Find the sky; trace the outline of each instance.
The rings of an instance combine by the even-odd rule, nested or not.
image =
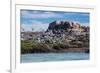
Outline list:
[[[47,11],[33,10],[21,10],[20,14],[21,12],[20,20],[21,26],[21,30],[22,32],[24,28],[24,31],[32,31],[33,28],[33,31],[43,31],[47,30],[47,29],[49,25],[49,23],[53,22],[54,21],[65,20],[74,21],[72,22],[77,22],[85,26],[88,26],[89,24],[89,13],[75,12],[68,12],[54,11]]]

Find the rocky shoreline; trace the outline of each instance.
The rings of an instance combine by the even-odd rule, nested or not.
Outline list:
[[[89,49],[86,49],[80,50],[80,48],[77,48],[77,50],[75,49],[74,51],[74,48],[69,48],[69,50],[65,50],[57,51],[46,51],[42,52],[44,51],[40,52],[39,51],[37,52],[25,52],[27,53],[23,52],[25,53],[22,52],[21,54],[36,54],[40,53],[38,54],[43,53],[89,53],[90,52]]]

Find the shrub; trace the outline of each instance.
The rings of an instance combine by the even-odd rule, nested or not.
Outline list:
[[[59,45],[55,44],[53,45],[53,49],[58,50],[60,50],[61,49]]]
[[[69,48],[69,44],[67,43],[68,44],[65,43],[63,44],[57,44],[61,47],[60,48],[64,49],[68,49]]]
[[[21,41],[21,53],[29,53],[32,48],[32,43],[29,41]]]

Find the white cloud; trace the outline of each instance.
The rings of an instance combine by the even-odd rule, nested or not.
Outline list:
[[[89,16],[89,14],[84,12],[85,13],[81,12],[67,12],[63,14],[68,15],[78,15],[76,14],[84,16]]]
[[[44,18],[57,17],[57,18],[62,17],[62,16],[56,13],[47,11],[48,12],[44,12],[34,11],[29,12],[31,11],[21,11],[21,13],[22,17],[27,18]]]
[[[42,30],[46,31],[49,25],[50,24],[38,22],[35,21],[31,24],[21,24],[21,30],[22,32],[24,28],[24,31],[32,31],[33,28],[33,31],[44,31]]]
[[[73,21],[74,23],[78,23],[83,26],[89,26],[89,23],[82,23],[78,21]]]
[[[81,25],[85,26],[89,26],[89,23],[81,23]]]

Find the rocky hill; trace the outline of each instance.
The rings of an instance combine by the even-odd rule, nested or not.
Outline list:
[[[24,39],[21,40],[21,53],[44,53],[57,52],[55,53],[64,52],[85,52],[89,53],[89,26],[82,26],[81,24],[70,21],[55,21],[50,23],[48,28],[47,31],[38,33],[37,32],[33,33],[34,32],[30,33],[26,32],[20,34],[23,36],[20,36]]]
[[[81,32],[79,33],[84,32],[89,32],[89,27],[87,26],[82,26],[81,24],[70,21],[66,21],[68,20],[64,21],[55,21],[49,24],[49,26],[47,30],[48,31],[52,30],[53,33],[57,33],[70,32],[70,33],[73,32]]]
[[[68,21],[55,21],[51,23],[50,22],[48,29],[51,30],[57,30],[61,29],[68,30],[66,29],[76,28],[74,27],[79,28],[80,26],[80,24],[75,24],[74,22]]]

